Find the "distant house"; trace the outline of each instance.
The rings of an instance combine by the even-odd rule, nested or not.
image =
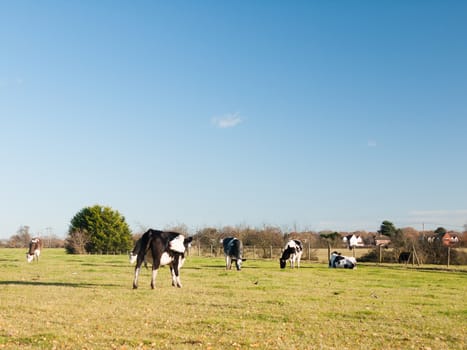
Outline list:
[[[364,243],[361,237],[354,234],[352,235],[350,235],[343,237],[343,242],[347,245],[349,249],[351,249],[355,247],[363,247],[364,245]]]
[[[375,245],[378,246],[388,246],[391,242],[391,241],[390,237],[383,235],[377,235],[379,236],[375,236]]]
[[[454,245],[455,244],[459,242],[459,239],[457,235],[452,233],[446,232],[442,237],[442,241],[443,245],[448,246]]]
[[[427,240],[429,243],[440,242],[445,246],[451,246],[456,244],[460,241],[458,235],[452,232],[446,232],[440,239],[440,236],[435,235],[427,237]]]

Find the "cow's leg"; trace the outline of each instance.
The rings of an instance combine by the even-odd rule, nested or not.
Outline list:
[[[300,265],[301,255],[298,255],[297,258],[297,268],[300,268]]]
[[[174,268],[172,264],[170,265],[170,269],[172,280],[172,286],[174,286],[175,288],[176,284],[176,278]]]
[[[179,261],[180,263],[180,257],[176,257],[170,267],[171,268],[172,280],[172,286],[176,287],[181,288],[182,286],[180,279],[180,266]]]
[[[158,271],[158,267],[157,269],[154,265],[152,271],[151,284],[151,288],[153,289],[155,288],[155,284]]]
[[[151,280],[151,288],[153,289],[155,288],[157,273],[158,275],[158,270],[160,266],[161,258],[161,256],[157,256],[156,253],[156,252],[153,248],[153,253],[152,251],[153,257],[152,275]]]
[[[136,262],[134,279],[133,282],[133,289],[137,289],[138,287],[138,278],[140,273],[141,267],[142,264],[145,259],[144,254],[142,253],[140,254],[138,254]]]
[[[133,283],[133,289],[137,289],[138,287],[138,278],[140,271],[140,266],[138,266],[138,262],[135,268],[135,273]]]
[[[232,260],[230,256],[226,255],[225,259],[226,261],[226,269],[229,270],[231,269],[231,266]]]

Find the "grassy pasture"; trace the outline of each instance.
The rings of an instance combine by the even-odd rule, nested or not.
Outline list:
[[[24,249],[0,249],[0,349],[36,348],[51,349],[301,349],[465,349],[467,328],[467,271],[461,269],[446,271],[431,269],[414,269],[403,266],[360,265],[356,270],[328,269],[326,264],[304,262],[300,270],[279,270],[278,261],[248,260],[241,271],[225,271],[222,258],[189,257],[182,271],[183,289],[172,288],[168,267],[160,270],[155,291],[150,289],[150,271],[143,269],[138,290],[131,290],[133,270],[125,256],[69,256],[59,249],[44,250],[40,263],[27,264]]]

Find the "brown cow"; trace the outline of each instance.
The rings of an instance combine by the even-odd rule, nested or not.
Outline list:
[[[34,260],[39,261],[39,257],[41,252],[42,246],[42,242],[40,238],[36,237],[32,239],[31,240],[29,244],[29,250],[26,256],[27,258],[28,263],[32,262]]]

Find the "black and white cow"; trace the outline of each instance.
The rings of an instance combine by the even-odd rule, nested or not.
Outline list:
[[[42,245],[42,241],[40,238],[36,237],[32,238],[29,244],[29,249],[27,254],[26,255],[28,264],[34,260],[39,261],[39,257],[41,253]]]
[[[329,267],[332,268],[342,268],[353,269],[357,267],[357,262],[355,258],[354,257],[350,257],[342,256],[340,252],[333,251],[331,254],[329,262]]]
[[[398,259],[398,262],[401,263],[405,262],[406,263],[408,262],[411,256],[411,252],[401,252]]]
[[[296,265],[298,269],[300,266],[300,261],[303,251],[303,246],[301,240],[289,240],[285,246],[284,250],[280,259],[280,268],[283,269],[286,267],[287,260],[291,261],[290,262],[290,268],[294,268]]]
[[[138,288],[138,278],[142,263],[146,261],[152,264],[152,269],[151,288],[154,289],[159,266],[169,265],[172,278],[172,286],[182,287],[180,279],[180,270],[185,260],[185,252],[191,244],[192,237],[185,238],[182,234],[175,232],[170,232],[150,229],[139,239],[140,243],[136,243],[134,251],[137,256],[133,286],[134,290]],[[139,244],[139,249],[136,248]]]
[[[231,269],[232,261],[235,261],[237,271],[241,271],[242,262],[247,260],[243,258],[243,246],[242,241],[234,237],[228,237],[221,240],[223,247],[225,257],[226,265],[226,269],[229,270]]]

